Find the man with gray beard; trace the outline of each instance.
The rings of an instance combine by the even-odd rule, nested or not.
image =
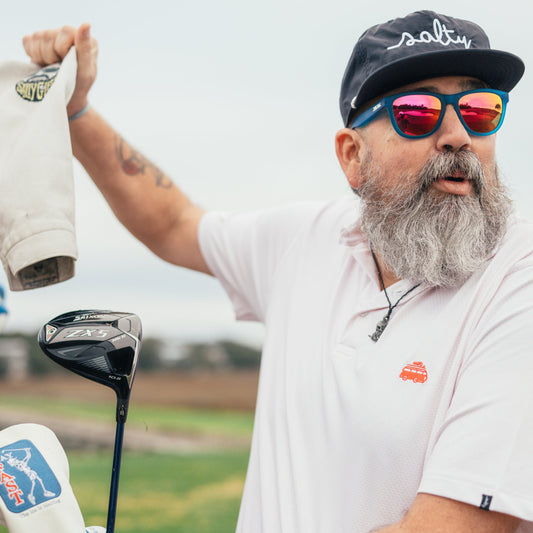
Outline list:
[[[67,109],[74,152],[125,226],[154,252],[171,263],[216,276],[230,296],[238,319],[263,321],[266,331],[250,460],[237,527],[239,533],[533,533],[533,281],[533,229],[512,217],[509,199],[498,179],[495,159],[496,133],[502,125],[510,92],[525,71],[522,61],[513,54],[491,49],[485,32],[475,23],[423,10],[368,29],[357,41],[341,84],[340,105],[344,127],[335,136],[336,155],[351,189],[346,196],[325,205],[303,204],[252,213],[205,213],[152,164],[130,147],[88,104],[88,93],[96,75],[96,44],[86,24],[37,33],[24,39],[25,50],[34,61],[45,64],[62,59],[72,45],[76,46],[79,67],[77,85]]]
[[[361,228],[368,237],[374,251],[399,279],[409,278],[417,283],[426,283],[432,286],[452,287],[461,284],[487,260],[505,232],[511,208],[511,202],[496,175],[492,176],[488,185],[480,162],[475,153],[468,151],[437,153],[412,180],[409,176],[403,176],[392,190],[382,191],[383,177],[377,161],[370,154],[361,162],[361,173],[362,185],[358,192],[362,198]],[[432,190],[431,185],[440,178],[451,175],[457,172],[463,174],[473,187],[472,194],[464,196],[447,194]]]

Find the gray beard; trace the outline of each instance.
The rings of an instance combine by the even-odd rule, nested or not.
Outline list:
[[[416,178],[408,175],[400,177],[398,185],[385,192],[382,187],[384,180],[379,169],[370,156],[363,161],[361,169],[362,185],[358,192],[362,200],[361,227],[376,252],[389,270],[399,279],[409,279],[416,283],[424,283],[434,286],[451,287],[461,284],[485,263],[505,233],[509,215],[512,211],[512,204],[498,178],[496,167],[488,185],[480,160],[473,152],[440,153],[427,163]],[[472,181],[475,194],[466,196],[443,193],[430,188],[431,184],[438,179],[451,175],[459,170]]]

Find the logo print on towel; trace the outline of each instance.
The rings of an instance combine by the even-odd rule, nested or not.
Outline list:
[[[40,70],[34,73],[17,83],[15,88],[17,93],[25,100],[36,102],[42,101],[53,84],[59,70],[59,65],[51,65]]]
[[[424,364],[420,360],[412,363],[405,366],[399,376],[404,381],[410,380],[414,383],[424,383],[427,381],[428,377],[427,371]]]
[[[0,494],[9,512],[20,513],[51,499],[59,496],[61,492],[60,484],[48,464],[33,443],[28,440],[21,440],[0,449]]]
[[[470,38],[468,41],[466,36],[452,36],[455,34],[455,30],[449,30],[446,25],[441,23],[438,19],[434,19],[433,24],[433,35],[428,31],[422,31],[417,39],[408,32],[403,32],[400,41],[395,45],[387,47],[387,50],[398,48],[404,45],[409,47],[420,43],[424,44],[433,43],[439,43],[444,46],[448,46],[451,44],[463,44],[465,49],[469,49],[472,41]]]

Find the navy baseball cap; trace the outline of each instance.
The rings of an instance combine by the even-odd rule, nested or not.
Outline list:
[[[518,83],[525,70],[524,62],[517,56],[507,52],[491,49],[488,37],[480,26],[472,22],[438,14],[432,11],[424,10],[371,27],[360,38],[356,44],[343,77],[340,96],[340,109],[345,126],[349,125],[356,111],[368,101],[409,83],[436,77],[462,75],[477,78],[484,82],[491,88],[508,92]]]

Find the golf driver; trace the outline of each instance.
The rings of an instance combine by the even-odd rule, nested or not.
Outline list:
[[[84,310],[65,313],[51,320],[41,328],[38,337],[39,344],[44,353],[55,362],[69,370],[113,389],[117,395],[116,416],[116,432],[106,532],[110,533],[114,532],[124,428],[127,416],[129,399],[140,349],[142,336],[140,319],[134,314],[99,310]]]

